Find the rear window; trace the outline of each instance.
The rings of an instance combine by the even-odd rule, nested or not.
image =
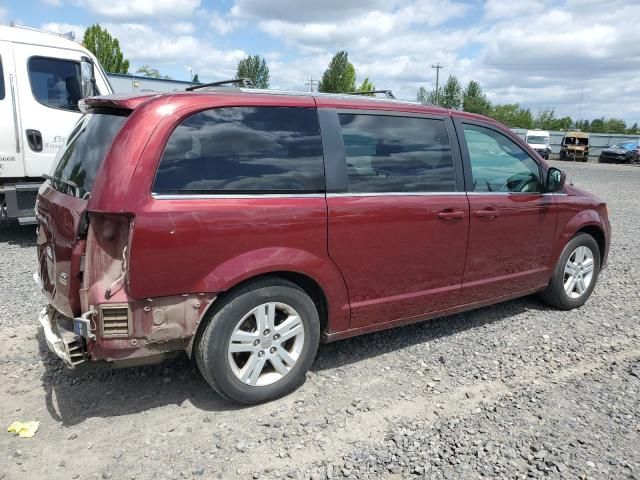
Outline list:
[[[324,172],[322,146],[317,113],[314,108],[274,107],[225,107],[200,112],[185,119],[173,132],[168,141],[157,172],[153,192],[160,194],[207,194],[320,192],[324,190]]]
[[[126,120],[129,112],[124,113],[94,113],[83,116],[76,125],[70,135],[65,145],[58,154],[51,177],[52,185],[58,190],[75,196],[82,197],[91,192],[97,172],[101,165],[112,142]]]
[[[40,57],[32,57],[28,63],[28,70],[32,93],[35,99],[46,106],[53,108],[78,111],[78,102],[81,98],[81,80],[80,63],[75,61]]]

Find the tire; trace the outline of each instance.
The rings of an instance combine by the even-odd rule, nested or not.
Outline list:
[[[571,310],[582,306],[589,298],[596,284],[600,270],[600,251],[597,242],[590,234],[580,233],[570,240],[565,247],[555,267],[548,286],[540,295],[545,302],[557,308],[564,310]],[[574,268],[580,256],[577,252],[578,259],[574,255],[581,247],[589,250],[592,261],[591,275],[585,289],[581,292],[580,285],[585,286],[588,275],[588,262],[586,262],[587,255],[581,269],[577,270],[584,283],[576,282],[570,294],[565,287],[565,283],[571,275],[564,269],[571,268],[567,263],[571,257]],[[572,287],[569,282],[568,287]]]
[[[318,311],[312,299],[298,285],[283,279],[274,277],[261,279],[247,284],[232,292],[211,315],[196,346],[196,363],[204,378],[215,391],[227,400],[242,404],[254,404],[278,398],[298,388],[304,381],[318,349],[320,334],[320,325]]]

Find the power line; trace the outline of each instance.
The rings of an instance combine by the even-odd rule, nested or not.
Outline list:
[[[436,99],[436,105],[439,105],[439,70],[443,68],[443,66],[439,64],[439,62],[438,61],[436,65],[432,65],[431,68],[435,68],[436,70],[436,87],[435,91]]]
[[[319,81],[318,80],[314,80],[313,77],[310,77],[308,81],[305,84],[305,86],[309,87],[310,91],[310,92],[314,92],[314,87],[318,85],[319,83]]]

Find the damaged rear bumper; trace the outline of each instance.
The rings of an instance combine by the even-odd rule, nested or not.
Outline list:
[[[73,320],[65,317],[56,312],[54,308],[49,305],[42,310],[39,316],[39,321],[43,329],[46,342],[50,350],[58,356],[68,367],[73,368],[87,361],[85,345],[83,338],[74,332]]]

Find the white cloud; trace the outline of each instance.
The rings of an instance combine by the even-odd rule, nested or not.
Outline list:
[[[216,11],[210,12],[210,19],[209,24],[218,34],[225,35],[237,29],[241,24],[239,20],[232,15],[223,15]]]
[[[231,78],[235,72],[238,61],[246,57],[246,53],[239,49],[218,49],[206,42],[192,35],[174,35],[157,30],[147,24],[129,23],[122,24],[108,23],[103,26],[119,40],[125,58],[129,59],[132,65],[129,71],[134,71],[143,64],[159,69],[161,73],[166,74],[162,67],[180,65],[185,68],[191,66],[194,73],[198,73],[201,79],[205,76],[217,78]]]
[[[6,7],[0,6],[0,24],[4,24],[8,15],[8,11]]]
[[[40,28],[46,31],[65,34],[69,32],[73,32],[75,36],[75,42],[81,43],[83,38],[86,27],[81,25],[66,23],[59,23],[54,22],[42,24]]]
[[[105,17],[123,19],[139,19],[146,18],[150,19],[167,18],[181,18],[190,17],[200,5],[200,0],[113,0],[109,1],[99,0],[80,0],[81,3],[85,5],[94,12]]]
[[[170,26],[173,32],[180,35],[185,34],[191,34],[195,33],[195,25],[190,22],[178,22]]]

